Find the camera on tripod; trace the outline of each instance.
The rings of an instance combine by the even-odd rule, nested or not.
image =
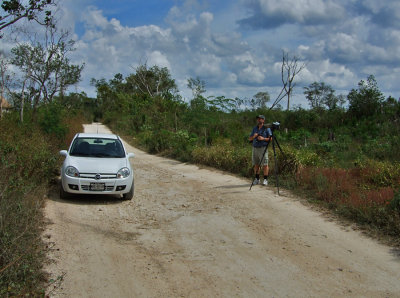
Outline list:
[[[278,121],[275,122],[266,124],[265,126],[266,128],[270,128],[272,132],[275,130],[279,130],[280,128],[280,122],[276,122]]]
[[[274,131],[275,130],[279,130],[280,128],[280,122],[273,122],[271,126],[271,130]]]

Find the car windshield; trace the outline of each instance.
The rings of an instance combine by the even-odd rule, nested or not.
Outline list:
[[[119,139],[95,138],[76,138],[73,143],[70,153],[71,156],[78,156],[108,158],[120,158],[125,157],[125,153],[122,145]]]

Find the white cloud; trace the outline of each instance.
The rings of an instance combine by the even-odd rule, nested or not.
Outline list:
[[[165,67],[171,70],[171,67],[170,62],[169,62],[167,57],[159,51],[153,51],[147,55],[148,57],[148,65],[151,66],[156,65],[154,66]]]
[[[274,15],[284,16],[288,19],[296,22],[303,23],[317,19],[322,20],[328,20],[333,18],[337,19],[343,16],[343,9],[333,1],[311,0],[282,0],[278,1],[272,0],[260,0],[259,3],[261,7],[262,11],[265,16]]]
[[[342,89],[347,88],[352,85],[355,86],[357,83],[357,77],[351,70],[340,64],[333,63],[327,59],[320,61],[314,61],[307,64],[305,69],[299,74],[299,78],[306,85],[310,84],[315,81],[320,82],[322,81],[336,88]]]
[[[73,0],[62,2],[63,14],[59,21],[64,27],[75,30],[76,50],[72,55],[74,63],[86,63],[80,88],[85,91],[90,90],[89,79],[111,78],[118,73],[128,75],[140,64],[156,65],[169,68],[172,76],[185,96],[190,96],[186,89],[187,78],[198,76],[206,82],[206,88],[213,95],[248,97],[260,91],[269,91],[272,99],[281,87],[281,61],[283,47],[291,55],[299,56],[308,65],[296,79],[298,96],[302,96],[302,87],[316,81],[323,81],[336,89],[350,89],[356,87],[359,80],[365,79],[368,74],[374,74],[378,82],[396,97],[400,95],[400,89],[397,85],[400,66],[400,35],[399,14],[400,2],[392,0],[378,2],[370,0],[280,0],[255,0],[221,1],[226,8],[215,10],[206,10],[202,0],[175,1],[164,21],[156,25],[142,21],[141,26],[130,26],[117,17],[105,17],[109,12],[87,4],[102,4],[94,0]],[[11,44],[2,39],[0,43],[1,49],[9,49]]]
[[[335,60],[338,60],[342,62],[352,62],[357,61],[362,58],[363,42],[356,37],[358,36],[353,36],[345,33],[339,32],[339,33],[332,35],[330,39],[326,43],[326,51],[329,56],[335,57]]]
[[[346,10],[342,6],[331,0],[282,0],[278,1],[274,0],[243,0],[243,3],[248,7],[251,12],[250,16],[242,19],[239,23],[250,28],[275,28],[287,23],[295,24],[308,25],[324,24],[336,22],[345,18],[346,14]]]

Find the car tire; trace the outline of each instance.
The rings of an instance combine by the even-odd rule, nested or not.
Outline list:
[[[60,199],[68,199],[70,196],[70,194],[64,190],[62,184],[60,184]]]
[[[125,200],[131,200],[133,198],[134,194],[134,183],[132,182],[131,188],[129,192],[122,195],[122,199]]]

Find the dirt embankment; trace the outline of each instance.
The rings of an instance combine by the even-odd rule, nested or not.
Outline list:
[[[50,195],[46,208],[46,213],[49,223],[44,235],[52,248],[49,255],[52,261],[47,267],[54,280],[62,280],[51,285],[47,293],[53,297],[293,297],[400,297],[400,256],[398,252],[364,236],[348,227],[339,225],[283,193],[279,197],[274,187],[255,186],[249,192],[249,181],[228,174],[206,169],[147,154],[128,145],[128,151],[137,154],[132,161],[135,171],[135,198],[131,201],[122,201],[114,197],[77,197],[67,200],[61,200],[56,192]],[[94,124],[85,126],[85,132],[109,132],[105,126]]]

